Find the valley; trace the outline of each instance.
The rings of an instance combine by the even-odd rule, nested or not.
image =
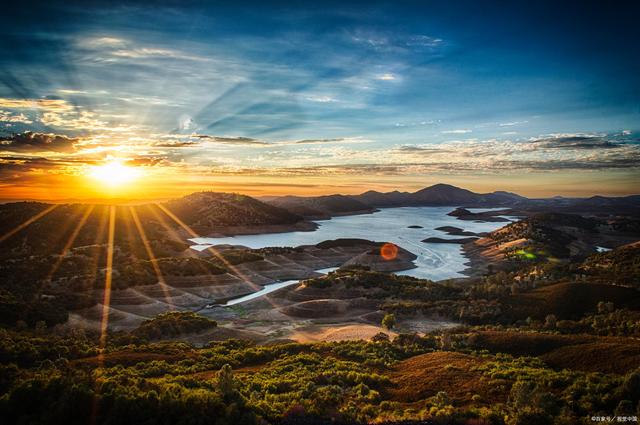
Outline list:
[[[21,374],[8,379],[8,395],[0,405],[7,417],[20,410],[16,391],[33,391],[23,385],[54,385],[37,373],[43,366],[64,377],[58,384],[69,399],[75,399],[66,380],[73,374],[90,383],[96,370],[121,390],[138,391],[175,385],[183,394],[220,384],[221,368],[233,367],[233,401],[251,406],[245,419],[227,413],[234,423],[252,423],[258,417],[279,423],[367,423],[381,420],[440,420],[463,424],[469,418],[485,423],[520,408],[513,399],[532,379],[536,386],[525,390],[537,397],[562,396],[550,405],[531,400],[523,414],[549,419],[551,410],[571,423],[593,409],[621,409],[636,399],[632,389],[640,366],[640,309],[639,228],[632,201],[613,213],[597,208],[579,215],[504,194],[484,195],[466,205],[457,190],[448,200],[438,186],[434,205],[381,205],[380,195],[363,197],[377,201],[365,209],[353,201],[339,209],[333,196],[310,201],[293,198],[263,202],[245,196],[205,192],[167,202],[127,206],[23,203],[0,205],[3,250],[0,268],[0,356],[7,371],[17,364]],[[599,402],[568,402],[576,388],[594,380],[599,383],[584,395]],[[68,350],[66,372],[59,372],[59,350]],[[605,386],[615,393],[606,400],[600,392]],[[135,384],[118,374],[122,367]]]

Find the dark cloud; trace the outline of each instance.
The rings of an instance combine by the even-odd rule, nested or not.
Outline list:
[[[609,140],[602,137],[594,136],[573,136],[569,137],[563,137],[539,139],[532,141],[532,143],[539,144],[544,148],[553,149],[583,149],[587,150],[596,149],[611,149],[620,147],[620,144],[614,143]]]
[[[407,154],[412,154],[425,155],[434,154],[449,153],[453,151],[447,149],[443,149],[435,147],[425,147],[413,145],[404,145],[396,149],[396,152]]]
[[[211,141],[218,143],[227,144],[252,145],[265,145],[269,143],[261,140],[245,137],[225,137],[205,135],[201,134],[191,136],[201,139]]]
[[[36,181],[41,177],[39,173],[57,168],[59,166],[55,161],[51,161],[44,158],[32,157],[33,158],[10,157],[0,157],[0,182],[27,182]]]
[[[66,137],[62,135],[29,132],[25,132],[0,139],[0,151],[21,152],[56,152],[67,153],[76,151],[76,145],[79,139]]]
[[[635,169],[640,167],[640,158],[631,157],[627,158],[617,157],[615,158],[596,160],[556,160],[534,161],[497,161],[492,164],[492,169],[497,170],[523,170],[546,171],[575,170],[592,170],[590,171],[617,169]]]
[[[165,148],[176,148],[191,147],[195,147],[200,145],[200,141],[172,141],[168,142],[161,142],[153,144],[154,147]]]

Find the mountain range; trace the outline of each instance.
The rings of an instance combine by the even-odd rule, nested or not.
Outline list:
[[[371,190],[358,195],[329,195],[314,197],[286,196],[278,197],[263,197],[259,199],[266,203],[285,209],[302,216],[315,219],[331,216],[372,212],[377,208],[392,207],[425,206],[501,207],[534,210],[552,208],[567,212],[588,210],[601,208],[610,209],[636,210],[640,208],[640,195],[617,197],[594,196],[589,198],[567,198],[563,197],[543,198],[528,198],[511,192],[499,191],[488,193],[478,193],[446,184],[437,184],[414,192],[380,192]]]

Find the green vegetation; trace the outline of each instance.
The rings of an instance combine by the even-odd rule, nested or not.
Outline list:
[[[584,218],[578,215],[554,213],[542,213],[508,225],[490,234],[491,238],[501,243],[519,240],[526,240],[525,247],[510,248],[507,252],[507,257],[512,260],[526,262],[542,262],[555,259],[566,259],[572,255],[569,246],[573,241],[577,239],[576,235],[584,233],[593,233],[597,231],[597,226],[601,223],[597,220]]]
[[[640,308],[638,244],[583,258],[590,247],[575,250],[584,235],[591,237],[604,222],[563,214],[539,215],[507,226],[491,235],[496,241],[526,240],[524,245],[507,252],[514,267],[463,281],[434,282],[372,271],[362,267],[343,268],[324,277],[306,280],[295,292],[277,302],[304,302],[327,298],[356,311],[355,318],[399,333],[393,340],[381,331],[370,340],[302,344],[273,339],[263,344],[240,340],[204,343],[210,334],[222,339],[233,334],[232,321],[217,330],[217,322],[190,312],[168,312],[147,320],[133,331],[110,331],[102,341],[97,333],[64,326],[71,310],[94,306],[105,279],[109,207],[97,206],[87,214],[85,226],[71,239],[76,224],[87,211],[86,206],[64,205],[3,242],[0,257],[0,415],[6,423],[79,424],[159,423],[164,424],[347,424],[424,422],[438,424],[588,424],[592,416],[637,415],[640,408]],[[300,248],[223,249],[216,255],[186,255],[183,230],[153,205],[135,208],[148,244],[143,243],[131,208],[117,206],[112,289],[117,290],[158,283],[157,270],[171,284],[187,289],[194,281],[230,271],[228,266],[262,260],[268,255],[297,253]],[[240,195],[200,193],[164,205],[195,231],[209,231],[212,227],[296,223],[300,217]],[[8,207],[0,204],[0,228],[4,234],[49,206],[36,203],[23,203]],[[426,318],[455,321],[461,326],[423,334],[405,333]],[[252,317],[252,306],[236,306],[219,317],[240,322]],[[363,241],[346,239],[319,243],[318,248],[348,247]],[[615,231],[636,226],[630,221]]]
[[[586,259],[579,267],[581,271],[589,275],[590,279],[640,288],[640,243],[635,243],[630,245],[626,245],[611,251],[595,254]]]
[[[383,327],[389,330],[390,330],[394,327],[396,322],[395,315],[391,314],[386,314],[383,318],[381,323]]]
[[[151,340],[155,340],[173,337],[188,333],[199,332],[217,327],[217,322],[190,312],[169,312],[161,314],[150,320],[144,321],[137,329],[133,331],[133,335]]]
[[[407,276],[403,276],[371,271],[362,267],[343,268],[336,272],[320,278],[306,280],[305,284],[310,287],[321,288],[344,288],[349,289],[358,288],[367,290],[368,297],[380,299],[394,299],[427,300],[455,298],[463,292],[455,287],[449,287],[436,283]]]
[[[132,420],[159,423],[198,423],[227,424],[280,423],[294,418],[302,423],[320,419],[342,423],[433,419],[441,422],[462,424],[471,419],[499,424],[529,423],[530,417],[538,417],[544,423],[588,423],[590,415],[609,414],[618,408],[636,407],[640,397],[637,385],[640,380],[640,370],[618,375],[552,369],[538,358],[474,352],[464,346],[464,340],[454,334],[448,351],[435,351],[437,336],[402,335],[393,341],[298,344],[279,344],[263,346],[232,340],[197,348],[184,343],[132,344],[121,345],[112,337],[103,355],[97,356],[96,338],[79,334],[62,336],[29,334],[1,330],[0,356],[2,372],[0,404],[0,415],[13,423],[88,423],[93,414],[97,423],[128,423]],[[436,362],[436,368],[420,383],[413,384],[405,378],[419,371],[418,358],[425,366]],[[447,377],[464,371],[468,380],[464,387],[483,394],[461,396],[465,390]],[[440,386],[438,391],[428,391],[430,381]],[[402,392],[405,385],[415,391]]]

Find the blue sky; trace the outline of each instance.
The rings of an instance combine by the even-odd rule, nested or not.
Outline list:
[[[0,44],[0,124],[6,137],[28,131],[80,138],[79,148],[67,153],[97,160],[96,153],[132,152],[133,159],[148,158],[230,172],[263,174],[275,168],[311,174],[310,168],[347,166],[396,167],[395,175],[429,173],[500,172],[524,167],[547,172],[551,159],[563,160],[556,170],[584,170],[589,157],[599,168],[626,175],[627,182],[637,176],[627,160],[638,158],[636,131],[640,116],[640,28],[634,20],[640,10],[637,2],[563,2],[424,2],[274,2],[218,4],[211,2],[62,3],[18,4],[6,8]],[[454,150],[459,163],[488,150],[501,157],[488,162],[445,168],[424,162],[425,149]],[[576,147],[571,137],[588,137],[600,140],[604,146]],[[550,138],[569,141],[556,150],[530,144]],[[16,148],[8,153],[39,152],[35,149]],[[506,159],[508,149],[519,150]],[[618,149],[612,149],[605,144],[613,141]],[[5,145],[19,146],[9,138]]]

